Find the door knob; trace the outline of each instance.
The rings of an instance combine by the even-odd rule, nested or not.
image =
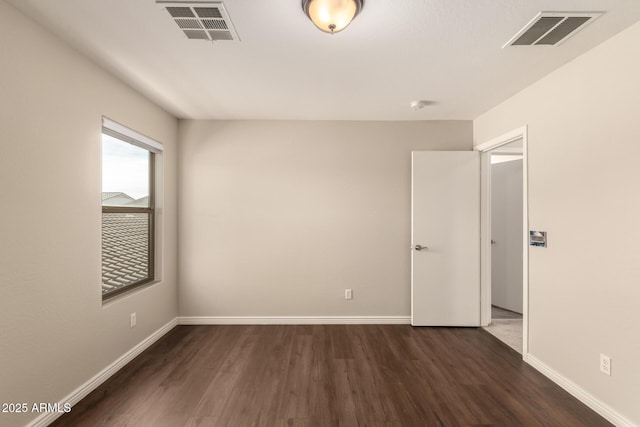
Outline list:
[[[419,245],[415,245],[414,248],[415,250],[419,251],[424,250],[428,250],[428,247]]]

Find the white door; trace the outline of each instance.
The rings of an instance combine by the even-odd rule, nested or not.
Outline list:
[[[478,152],[432,152],[412,152],[412,246],[411,255],[412,263],[412,326],[480,326],[480,156]]]

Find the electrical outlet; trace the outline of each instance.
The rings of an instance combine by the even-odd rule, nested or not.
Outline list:
[[[607,356],[603,354],[600,354],[600,370],[605,374],[611,376],[611,357]]]
[[[130,328],[131,328],[135,327],[137,322],[136,313],[132,313],[130,316]]]
[[[345,300],[351,300],[352,298],[352,289],[345,289]]]

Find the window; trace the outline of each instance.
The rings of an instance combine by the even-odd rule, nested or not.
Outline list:
[[[102,132],[102,295],[104,300],[154,280],[154,223],[155,217],[154,194],[154,167],[155,155],[163,150],[161,144],[123,126],[104,118]]]

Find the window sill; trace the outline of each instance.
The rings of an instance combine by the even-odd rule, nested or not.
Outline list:
[[[134,285],[126,287],[112,294],[109,294],[102,297],[102,304],[103,308],[123,299],[144,291],[153,286],[161,283],[161,280],[150,280]]]

